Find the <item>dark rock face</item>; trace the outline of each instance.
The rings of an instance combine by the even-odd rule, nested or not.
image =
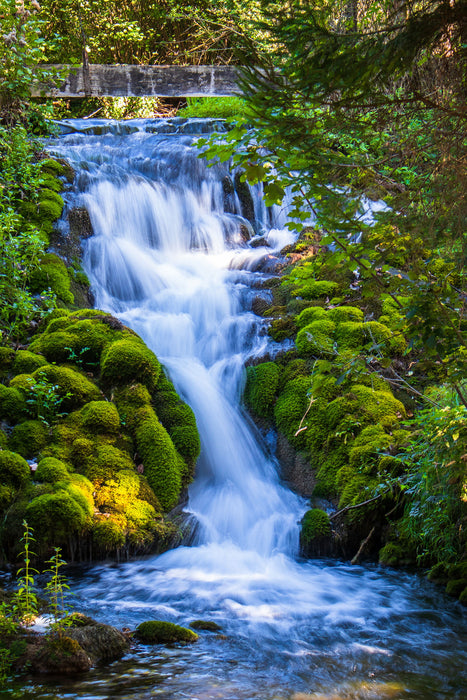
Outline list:
[[[70,210],[68,214],[69,230],[71,238],[88,238],[93,235],[93,228],[88,211],[83,207],[77,207]]]
[[[67,634],[71,639],[75,640],[91,659],[93,665],[100,662],[109,662],[120,658],[125,652],[129,646],[129,642],[125,635],[115,628],[104,624],[94,623],[82,627],[67,629]]]
[[[241,172],[237,171],[234,176],[235,190],[239,199],[241,207],[242,215],[244,218],[253,223],[255,219],[254,204],[253,199],[248,184],[241,181]]]
[[[301,495],[308,497],[312,495],[316,482],[314,470],[306,459],[292,447],[285,436],[279,433],[277,437],[277,446],[276,455],[281,465],[283,478],[291,487],[295,491]]]

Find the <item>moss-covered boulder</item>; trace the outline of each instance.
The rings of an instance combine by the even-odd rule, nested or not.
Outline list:
[[[19,350],[15,353],[15,357],[12,369],[15,374],[31,374],[36,370],[47,363],[46,358],[41,355],[39,355],[28,350]]]
[[[147,621],[140,624],[135,631],[135,637],[143,643],[152,644],[192,643],[198,639],[198,635],[190,629],[182,627],[173,623],[162,621]]]
[[[23,486],[30,480],[31,476],[30,468],[27,462],[20,454],[7,450],[0,450],[0,482],[3,484],[9,484],[16,488],[20,488]]]
[[[111,344],[103,354],[101,361],[101,376],[103,381],[111,386],[116,385],[128,384],[134,381],[142,383],[151,391],[155,389],[161,369],[160,363],[154,354],[139,338],[135,337],[117,341]]]
[[[301,543],[306,546],[310,544],[312,540],[318,537],[322,537],[329,536],[331,532],[331,526],[329,516],[326,512],[318,508],[313,508],[315,509],[308,510],[303,517],[301,524]]]
[[[29,281],[29,285],[32,292],[40,293],[45,290],[49,289],[53,292],[66,304],[73,304],[74,300],[73,295],[70,290],[70,280],[67,269],[63,261],[57,256],[51,253],[44,255],[40,261],[40,265],[33,272]]]
[[[89,657],[94,665],[98,663],[110,662],[120,658],[128,649],[130,644],[128,638],[116,628],[105,624],[93,622],[90,624],[81,625],[76,627],[67,628],[66,634],[70,638],[76,641]]]
[[[27,521],[34,530],[36,538],[49,544],[61,546],[70,536],[83,532],[89,524],[89,512],[83,507],[83,503],[63,488],[58,490],[54,493],[40,495],[28,503],[25,510],[25,517]]]
[[[69,411],[80,407],[84,404],[103,398],[101,392],[94,383],[81,372],[74,368],[66,366],[49,365],[41,367],[33,373],[32,378],[37,379],[44,380],[55,386],[58,394],[62,399],[61,409],[64,411]]]
[[[93,433],[100,433],[115,434],[119,432],[120,428],[120,419],[118,411],[116,407],[113,403],[104,401],[94,401],[85,405],[81,410],[81,415],[83,428],[88,432]]]
[[[18,453],[26,458],[31,458],[37,456],[46,445],[49,438],[49,432],[47,427],[42,421],[36,420],[27,420],[16,425],[11,434],[9,440],[9,446],[11,450]]]
[[[278,366],[273,362],[266,362],[256,366],[247,368],[247,377],[244,395],[245,402],[255,415],[262,418],[272,418],[276,393],[278,385],[280,372]]]
[[[182,472],[185,466],[169,435],[158,419],[153,409],[147,407],[139,410],[136,417],[136,428],[135,433],[137,449],[142,459],[144,467],[144,474],[157,497],[163,509],[167,511],[175,506],[179,498],[182,482]]]
[[[53,483],[60,481],[66,481],[71,479],[71,476],[65,464],[61,461],[52,457],[47,457],[40,460],[38,464],[37,469],[34,475],[34,481]]]
[[[12,424],[16,423],[27,414],[27,406],[24,393],[18,388],[14,386],[7,387],[0,383],[0,418],[3,419]]]

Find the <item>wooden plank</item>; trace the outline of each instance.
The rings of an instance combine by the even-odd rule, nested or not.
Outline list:
[[[59,88],[51,84],[38,83],[31,92],[32,96],[43,96],[61,98],[70,98],[90,96],[108,96],[112,97],[125,96],[179,97],[227,96],[238,94],[237,81],[237,69],[233,66],[186,66],[112,65],[89,64],[89,81],[90,89],[86,90],[82,66],[55,65],[40,67],[60,70],[64,74],[69,73]]]

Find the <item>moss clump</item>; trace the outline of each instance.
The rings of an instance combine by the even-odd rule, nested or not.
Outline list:
[[[363,322],[364,316],[363,311],[357,307],[349,306],[341,306],[330,309],[327,313],[330,319],[336,323],[351,322]]]
[[[190,627],[194,629],[214,632],[221,631],[222,627],[215,622],[210,620],[194,620],[190,623]]]
[[[119,385],[139,381],[151,391],[155,389],[161,369],[160,364],[153,352],[139,339],[135,337],[116,341],[109,346],[103,354],[101,362],[101,376],[103,381],[110,385]]]
[[[277,426],[280,431],[297,447],[304,444],[304,440],[303,433],[296,438],[295,434],[302,418],[309,403],[308,393],[310,388],[310,378],[300,376],[288,382],[279,396],[274,407],[274,413]]]
[[[120,429],[120,418],[117,409],[113,403],[102,401],[94,401],[85,405],[81,410],[82,425],[88,431],[92,433],[100,433],[117,434]]]
[[[124,470],[132,472],[135,466],[127,453],[110,444],[100,444],[84,438],[77,438],[73,443],[71,454],[72,461],[75,468],[83,473],[96,486],[101,486],[107,479],[111,478],[118,472]]]
[[[102,482],[96,492],[95,502],[102,512],[113,511],[123,512],[129,504],[135,500],[139,491],[139,476],[135,471],[129,470],[120,470],[113,474],[109,474]]]
[[[40,264],[31,276],[29,283],[32,292],[39,293],[50,288],[65,304],[73,304],[74,300],[73,296],[70,290],[70,279],[64,262],[56,255],[50,253],[44,255],[40,261]]]
[[[406,416],[405,408],[402,403],[398,400],[388,391],[373,390],[372,388],[356,384],[351,386],[351,394],[355,396],[366,415],[373,422],[384,422],[385,425],[390,425],[395,423]]]
[[[155,529],[156,513],[155,508],[147,502],[137,499],[135,499],[125,507],[125,517],[127,518],[128,536],[130,544],[137,547],[152,543]]]
[[[407,346],[405,339],[401,333],[393,333],[387,326],[380,322],[374,321],[370,321],[364,324],[364,331],[366,339],[366,342],[371,342],[377,344],[382,352],[386,354],[402,354],[405,350]]]
[[[276,392],[280,374],[278,366],[273,362],[266,362],[254,367],[247,367],[247,378],[244,396],[245,402],[252,410],[257,417],[272,418]]]
[[[176,505],[179,497],[182,481],[180,470],[180,458],[166,430],[160,423],[156,415],[152,409],[148,407],[139,410],[136,419],[136,429],[135,433],[138,452],[142,459],[144,467],[144,473],[150,485],[164,510],[169,510]]]
[[[12,348],[8,347],[0,347],[0,374],[4,376],[8,374],[9,371],[12,366],[15,356],[15,352]]]
[[[0,418],[6,420],[12,424],[18,422],[21,418],[26,416],[26,412],[27,406],[25,396],[21,390],[13,386],[7,387],[0,383]]]
[[[452,579],[447,583],[446,590],[447,594],[458,598],[467,586],[467,578],[461,578],[459,579]]]
[[[195,642],[198,638],[197,634],[191,630],[169,622],[161,621],[148,621],[140,624],[135,631],[135,635],[141,642],[151,644],[168,644],[180,642],[187,643]]]
[[[60,481],[66,481],[70,479],[70,474],[65,464],[56,458],[51,457],[47,457],[40,460],[34,476],[35,481],[53,483]]]
[[[320,319],[327,317],[327,312],[323,307],[308,307],[302,310],[296,318],[295,321],[296,326],[301,329],[313,322]]]
[[[467,588],[466,586],[459,596],[459,601],[465,606],[467,606]]]
[[[57,387],[57,392],[62,399],[61,410],[66,412],[80,407],[84,404],[101,399],[101,392],[84,374],[73,368],[64,366],[46,365],[36,370],[32,375],[34,379],[44,379],[53,385]]]
[[[364,332],[364,324],[357,321],[345,321],[339,323],[336,329],[335,337],[338,349],[340,354],[346,353],[350,351],[362,348],[365,339]]]
[[[24,458],[17,453],[6,450],[0,450],[0,480],[2,484],[8,484],[12,486],[16,489],[23,487],[31,479],[30,467]]]
[[[30,374],[47,363],[46,359],[42,356],[26,350],[18,350],[15,355],[13,366],[13,372],[16,374]]]
[[[391,542],[389,542],[380,550],[379,555],[379,563],[386,566],[396,567],[402,565],[406,558],[406,553],[404,549],[401,545]]]
[[[9,445],[11,449],[26,458],[31,458],[39,454],[42,449],[46,446],[49,438],[49,433],[47,428],[41,421],[33,420],[28,420],[15,426],[9,438]]]
[[[301,353],[307,355],[312,354],[319,355],[323,354],[327,355],[331,354],[335,354],[334,339],[336,324],[332,321],[325,318],[319,318],[301,329],[297,335],[296,342],[297,350]]]
[[[328,514],[324,511],[318,508],[314,508],[306,512],[302,520],[301,527],[301,539],[303,544],[306,545],[310,544],[313,539],[330,535],[331,531],[331,526]]]
[[[25,513],[26,520],[34,528],[35,536],[40,540],[52,544],[58,545],[68,541],[69,536],[83,532],[89,522],[89,516],[82,504],[65,489],[59,489],[54,493],[41,495],[35,498],[26,506]]]
[[[104,552],[117,551],[125,545],[126,541],[126,520],[123,515],[115,514],[102,516],[93,524],[92,533],[93,541],[96,547]]]

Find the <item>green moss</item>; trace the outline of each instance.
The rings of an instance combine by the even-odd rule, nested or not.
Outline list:
[[[331,531],[331,526],[328,514],[324,511],[318,508],[314,508],[306,512],[301,523],[301,540],[304,545],[310,544],[312,540],[318,537],[328,536]]]
[[[357,307],[349,306],[341,306],[330,309],[327,313],[330,319],[336,323],[353,322],[363,322],[364,315],[362,310]]]
[[[29,393],[30,388],[35,382],[33,375],[29,374],[20,374],[13,377],[10,381],[10,388],[18,389],[25,394]]]
[[[339,286],[336,282],[325,280],[304,279],[295,282],[296,285],[294,291],[296,295],[308,300],[317,299],[321,297],[331,297],[338,290]]]
[[[6,387],[2,384],[0,384],[0,418],[4,419],[13,424],[19,421],[21,418],[26,416],[26,410],[27,406],[25,397],[22,391],[14,386]]]
[[[135,381],[142,383],[151,391],[155,389],[161,369],[160,364],[153,352],[140,340],[127,338],[113,343],[107,348],[103,354],[101,362],[101,376],[103,381],[110,385],[116,385],[129,383]]]
[[[46,172],[42,172],[40,179],[40,185],[42,188],[46,188],[53,191],[57,193],[61,192],[63,188],[63,183],[57,178],[53,174]]]
[[[102,401],[94,401],[85,405],[81,410],[82,425],[88,431],[92,433],[102,433],[117,434],[120,429],[120,418],[117,409],[113,403]]]
[[[222,630],[221,626],[215,622],[211,620],[194,620],[189,624],[193,629],[213,632],[217,632]]]
[[[345,353],[345,352],[358,349],[362,347],[364,343],[364,332],[363,330],[364,324],[356,321],[346,321],[344,322],[340,322],[337,327],[335,336],[339,352],[340,353]]]
[[[346,444],[340,444],[339,447],[329,452],[324,460],[320,465],[316,474],[317,480],[313,495],[318,496],[335,496],[338,491],[336,484],[338,474],[342,479],[342,468],[347,466],[348,458],[348,450]]]
[[[378,481],[373,478],[356,473],[355,477],[346,484],[342,492],[339,502],[339,509],[349,506],[354,506],[371,498],[374,494],[375,490],[378,485]],[[351,511],[347,515],[348,521],[353,522],[360,521],[368,516],[368,510],[377,507],[377,501],[371,504]]]
[[[35,498],[27,505],[25,515],[28,522],[33,528],[37,539],[55,545],[67,542],[70,535],[81,533],[85,528],[88,521],[88,515],[79,502],[66,490],[61,489],[54,493],[42,495]]]
[[[15,356],[15,352],[13,348],[7,347],[0,347],[0,372],[3,376],[7,375],[12,366]]]
[[[139,491],[139,476],[135,471],[127,469],[116,471],[109,475],[101,482],[95,496],[95,502],[102,512],[109,511],[117,511],[124,512],[126,508],[131,502],[135,500]]]
[[[50,288],[65,304],[73,304],[74,300],[73,296],[70,290],[70,281],[66,267],[63,261],[56,255],[49,253],[43,256],[40,261],[40,265],[32,274],[29,281],[30,288],[32,292],[39,293]]]
[[[304,437],[295,438],[295,434],[298,429],[301,420],[309,403],[308,392],[310,388],[310,377],[298,377],[288,382],[279,396],[274,407],[274,413],[277,427],[291,442],[297,446],[304,443]]]
[[[467,586],[467,579],[465,578],[460,579],[453,579],[448,581],[446,588],[446,592],[447,594],[458,598]]]
[[[275,399],[279,378],[279,367],[273,362],[266,362],[256,366],[247,368],[247,378],[244,396],[245,402],[251,409],[256,416],[267,418],[272,417],[273,413]]]
[[[351,394],[356,397],[362,410],[367,419],[376,423],[385,420],[388,425],[395,423],[399,420],[406,417],[406,413],[403,404],[399,401],[388,391],[382,391],[374,390],[369,387],[355,384],[351,388]]]
[[[85,476],[96,485],[100,486],[108,480],[112,478],[117,472],[124,470],[132,472],[134,468],[134,465],[128,454],[111,445],[101,445],[93,443],[81,438],[76,440],[73,444],[72,451],[72,457],[73,463],[76,469],[84,473]],[[88,450],[90,450],[90,454],[84,455]]]
[[[6,449],[7,447],[8,441],[8,437],[4,430],[0,428],[0,450],[2,449]]]
[[[75,483],[68,481],[62,482],[57,482],[54,488],[58,491],[62,489],[68,493],[79,505],[86,515],[86,527],[90,526],[95,504],[93,497],[89,498],[87,491],[82,489],[80,484]]]
[[[41,421],[33,420],[29,420],[16,425],[11,434],[9,440],[9,447],[14,451],[26,458],[31,458],[39,454],[48,442],[49,434],[47,427]]]
[[[13,366],[13,370],[15,374],[30,374],[43,365],[47,364],[46,359],[42,356],[26,350],[18,350],[15,355]]]
[[[97,548],[105,552],[117,551],[125,545],[126,541],[126,518],[120,514],[115,514],[102,516],[93,524],[92,531],[93,542]]]
[[[41,171],[47,173],[51,174],[55,176],[65,176],[69,172],[70,168],[56,160],[51,158],[47,158],[40,161],[40,167]]]
[[[445,583],[448,577],[448,569],[449,565],[445,562],[439,562],[431,568],[427,576],[430,581],[437,582],[443,582]]]
[[[381,423],[364,428],[354,441],[349,453],[349,462],[351,466],[367,470],[371,470],[373,466],[377,463],[379,457],[378,452],[389,448],[393,441],[392,437],[386,433]]]
[[[179,458],[175,448],[166,430],[159,422],[156,415],[152,409],[148,407],[140,409],[137,415],[136,440],[137,449],[144,466],[144,473],[159,502],[164,510],[169,510],[175,506],[179,497],[182,481]]]
[[[467,606],[467,588],[466,586],[459,596],[459,602],[463,604],[465,606]]]
[[[66,466],[64,463],[57,459],[52,457],[47,457],[40,460],[34,476],[35,481],[53,483],[59,481],[65,481],[70,479],[70,475]]]
[[[377,344],[380,348],[381,351],[387,354],[401,354],[405,351],[407,344],[402,334],[392,332],[385,324],[375,321],[371,321],[364,324],[364,331],[366,339],[366,342],[371,342]]]
[[[395,543],[389,542],[380,550],[379,555],[379,563],[383,565],[394,567],[403,565],[405,561],[406,557],[406,552],[404,547],[400,545]]]
[[[303,354],[326,355],[335,354],[334,341],[334,335],[336,328],[336,324],[327,318],[323,318],[314,321],[301,329],[297,335],[296,344],[298,351]]]
[[[169,434],[176,449],[185,462],[189,465],[194,466],[199,456],[201,447],[199,434],[196,426],[189,425],[176,426],[171,429]]]
[[[156,511],[152,505],[136,498],[125,507],[125,515],[127,519],[128,533],[128,538],[131,545],[138,547],[151,543],[154,538],[154,534],[156,515]]]
[[[20,455],[14,452],[6,450],[0,450],[0,482],[3,484],[7,484],[12,486],[16,489],[23,487],[31,478],[30,467],[24,458]]]
[[[296,326],[301,329],[308,325],[314,321],[324,318],[327,318],[328,312],[324,308],[315,306],[313,307],[308,307],[302,310],[296,318],[295,321]]]
[[[135,631],[135,635],[140,642],[151,644],[168,644],[180,642],[187,643],[195,642],[198,638],[197,634],[191,630],[169,622],[161,621],[148,621],[140,624]]]
[[[72,410],[92,401],[101,399],[101,392],[84,374],[73,368],[64,366],[46,365],[34,372],[32,376],[36,379],[44,378],[49,382],[57,387],[57,392],[63,399],[61,406],[61,410],[66,412]]]

